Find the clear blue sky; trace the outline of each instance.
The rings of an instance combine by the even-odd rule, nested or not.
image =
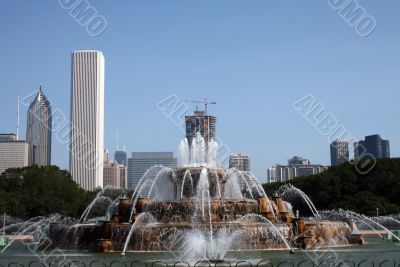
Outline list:
[[[14,132],[17,97],[26,95],[37,89],[40,83],[55,109],[61,109],[69,119],[70,83],[70,54],[72,50],[97,49],[102,50],[106,59],[105,110],[105,145],[112,153],[116,145],[116,130],[120,131],[120,144],[126,143],[127,151],[175,151],[183,133],[156,108],[156,103],[174,93],[182,99],[211,98],[219,103],[209,110],[218,117],[217,134],[234,152],[250,154],[252,171],[261,179],[265,180],[267,168],[276,163],[285,163],[290,156],[298,155],[310,158],[313,163],[329,164],[329,144],[325,137],[318,133],[292,106],[293,102],[311,93],[357,137],[377,133],[390,140],[392,156],[399,156],[400,73],[399,0],[380,1],[364,0],[361,5],[377,20],[376,30],[367,38],[361,37],[323,0],[297,1],[236,0],[166,1],[89,1],[108,22],[107,30],[98,37],[92,37],[55,1],[35,1],[3,0],[0,9],[0,60],[1,115],[0,132]],[[68,150],[55,139],[53,143],[53,163],[68,169]],[[21,123],[21,136],[25,137],[26,110],[22,110]]]

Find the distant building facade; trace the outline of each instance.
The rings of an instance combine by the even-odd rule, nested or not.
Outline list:
[[[95,188],[103,186],[103,163],[104,135],[104,57],[102,52],[94,50],[82,50],[72,52],[71,98],[71,109],[70,158],[69,162],[71,175],[74,181],[78,183],[84,190],[94,190]]]
[[[237,170],[246,171],[250,171],[250,160],[248,155],[240,154],[233,154],[235,155],[231,155],[229,159],[229,168],[236,168]]]
[[[197,132],[201,132],[200,133],[204,139],[206,144],[215,139],[216,137],[216,117],[212,116],[206,115],[204,111],[196,111],[192,114],[194,115],[186,116],[185,115],[186,133],[186,137],[190,145]]]
[[[331,166],[335,166],[343,164],[349,161],[349,148],[348,143],[346,140],[342,139],[337,139],[330,144],[330,150]]]
[[[127,167],[121,164],[118,164],[120,171],[120,188],[123,189],[128,189],[128,172]]]
[[[114,160],[118,162],[118,163],[123,165],[126,166],[127,166],[127,155],[126,151],[118,150],[116,152],[115,150],[114,156]]]
[[[310,163],[309,159],[306,159],[299,156],[295,156],[291,158],[288,161],[288,165],[309,165]]]
[[[107,187],[108,186],[116,189],[120,189],[121,187],[120,181],[121,181],[119,164],[115,161],[105,161],[103,165],[103,187]]]
[[[0,134],[0,173],[3,173],[6,169],[11,168],[20,168],[24,167],[29,166],[29,144],[25,141],[21,140],[17,140],[16,135],[14,134]]]
[[[321,173],[328,169],[328,167],[318,164],[310,164],[310,161],[308,159],[304,159],[300,157],[295,156],[295,157],[289,160],[287,165],[280,165],[278,164],[272,167],[267,170],[267,183],[282,182],[286,182],[291,180],[296,177],[308,176]]]
[[[365,136],[365,140],[361,140],[357,142],[354,143],[354,158],[356,159],[361,158],[363,154],[368,153],[372,154],[375,158],[390,158],[390,149],[389,140],[385,140],[380,137],[380,135],[376,134],[375,135]]]
[[[128,158],[128,189],[131,190],[135,189],[144,173],[150,168],[156,165],[162,165],[166,167],[175,168],[177,167],[177,158],[173,157],[173,152],[132,152],[132,158]]]
[[[4,134],[0,134],[0,141],[16,141],[17,139],[17,138],[16,134],[12,133],[2,133]]]
[[[30,146],[30,163],[35,165],[42,166],[51,165],[51,151],[52,129],[52,117],[50,101],[46,97],[43,93],[41,86],[37,94],[30,104],[27,113],[26,141]]]

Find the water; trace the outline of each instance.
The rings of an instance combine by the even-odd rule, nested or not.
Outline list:
[[[80,218],[80,222],[86,222],[90,213],[95,206],[97,205],[101,205],[106,208],[112,203],[113,199],[113,197],[117,197],[119,195],[115,196],[115,193],[120,194],[124,192],[124,190],[115,189],[112,187],[108,186],[103,189],[97,193],[96,197],[93,200],[86,208],[82,214]]]
[[[400,241],[400,238],[395,235],[388,229],[381,224],[364,215],[360,215],[354,212],[350,211],[345,211],[349,214],[361,217],[366,223],[367,221],[369,222],[373,224],[374,224],[381,229],[386,231],[387,232],[391,233],[397,241]]]
[[[150,224],[154,224],[158,222],[156,221],[152,215],[146,212],[144,212],[139,215],[137,219],[132,225],[130,230],[127,236],[121,255],[125,255],[125,253],[129,244],[131,241],[132,234],[138,229],[142,227],[149,226]]]
[[[290,184],[286,184],[277,190],[276,194],[282,196],[283,199],[289,202],[294,203],[299,200],[302,201],[307,204],[308,207],[313,216],[313,217],[318,218],[319,216],[318,210],[316,208],[314,204],[311,200],[303,191],[296,187]]]
[[[217,160],[219,146],[218,142],[212,139],[207,145],[200,132],[197,132],[195,137],[192,140],[191,146],[185,137],[180,143],[178,149],[178,167],[196,167],[203,166],[214,167],[218,167],[218,158]]]
[[[187,262],[191,264],[189,265],[194,265],[197,261],[220,260],[224,259],[232,244],[236,239],[240,238],[242,232],[239,230],[234,231],[230,231],[226,228],[222,228],[217,231],[212,237],[205,232],[200,230],[194,230],[190,231],[185,235],[184,239],[179,248],[180,253],[175,254],[177,259],[178,260]]]
[[[240,265],[249,265],[250,262],[253,266],[260,262],[264,263],[269,262],[276,266],[281,262],[294,262],[296,267],[302,261],[309,262],[300,266],[308,266],[312,262],[320,262],[329,260],[342,261],[353,261],[357,264],[364,260],[368,260],[375,262],[375,266],[379,266],[382,261],[391,259],[397,262],[396,267],[400,260],[400,243],[383,240],[377,236],[368,236],[366,244],[362,246],[342,247],[327,249],[322,249],[305,251],[297,250],[294,254],[290,254],[289,251],[276,250],[232,251],[228,251],[224,254],[224,258],[227,263],[222,263],[223,266],[229,262],[232,266],[239,262],[244,262]],[[61,262],[74,261],[80,266],[78,262],[83,262],[87,267],[92,262],[98,261],[103,262],[109,266],[113,262],[113,266],[122,266],[118,262],[126,264],[128,267],[133,261],[138,261],[134,266],[143,265],[139,262],[143,262],[150,266],[156,261],[162,261],[157,266],[162,266],[163,261],[171,266],[176,262],[181,261],[180,255],[170,252],[127,252],[125,256],[121,256],[119,252],[103,253],[93,253],[82,251],[73,251],[49,250],[44,253],[35,250],[35,244],[24,244],[20,242],[16,242],[0,255],[0,264],[6,266],[12,262],[17,262],[27,266],[29,262],[44,262],[49,263],[54,261]],[[42,266],[35,263],[32,266]],[[280,266],[289,266],[286,263]]]
[[[284,237],[279,229],[267,219],[258,214],[249,214],[242,217],[235,222],[240,223],[242,223],[258,221],[264,223],[263,227],[266,232],[271,231],[272,234],[275,242],[283,242],[285,245],[286,249],[290,250],[291,248],[285,237]]]

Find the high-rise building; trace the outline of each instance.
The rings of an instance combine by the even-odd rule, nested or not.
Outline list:
[[[22,140],[17,140],[16,135],[14,134],[0,134],[0,173],[3,173],[6,169],[11,168],[20,168],[24,167],[29,166],[29,146],[27,142]]]
[[[126,151],[118,150],[116,152],[115,150],[114,156],[114,160],[118,162],[118,163],[123,165],[126,166],[127,166],[127,156]]]
[[[104,171],[103,172],[103,187],[107,187],[108,186],[116,189],[120,189],[121,187],[120,181],[121,182],[120,166],[117,162],[113,161],[105,161],[103,167]]]
[[[207,115],[204,111],[195,111],[193,115],[185,116],[186,130],[186,137],[190,145],[197,132],[201,132],[200,133],[204,139],[206,144],[215,139],[216,137],[216,127],[215,129],[216,121],[216,117]]]
[[[49,165],[51,164],[51,150],[52,128],[52,117],[50,101],[46,97],[43,93],[41,85],[38,92],[30,104],[27,113],[26,141],[30,146],[30,160],[31,164],[42,166]]]
[[[365,136],[365,140],[361,140],[357,142],[354,143],[354,158],[357,159],[361,157],[366,153],[370,153],[371,154],[376,158],[390,158],[390,149],[389,140],[383,140],[378,134],[374,134],[376,135]]]
[[[97,187],[103,187],[103,165],[104,133],[104,57],[101,51],[93,50],[72,51],[71,102],[71,131],[70,154],[70,170],[73,180],[77,182],[83,188],[87,190],[93,190]]]
[[[120,171],[120,188],[127,189],[128,189],[128,174],[127,167],[121,164],[118,164]]]
[[[250,171],[250,160],[248,155],[240,154],[233,154],[235,155],[231,155],[229,161],[229,168],[236,168],[237,170],[244,171]]]
[[[312,175],[320,173],[328,169],[327,167],[319,164],[310,164],[309,159],[304,159],[300,157],[294,157],[288,161],[288,165],[280,165],[278,164],[267,170],[267,183],[280,182],[286,182],[296,177],[300,177]]]
[[[104,162],[108,162],[109,160],[109,152],[106,148],[105,150],[104,148],[103,157]]]
[[[346,140],[342,139],[337,139],[330,144],[330,152],[331,162],[331,166],[335,166],[343,164],[349,161],[349,150],[348,143]]]
[[[132,158],[128,158],[128,186],[129,190],[135,189],[144,173],[150,168],[156,165],[162,165],[166,167],[175,168],[177,167],[177,158],[173,157],[173,152],[132,152]]]

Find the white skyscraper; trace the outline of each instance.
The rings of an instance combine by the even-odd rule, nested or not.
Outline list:
[[[103,163],[104,141],[104,57],[102,52],[94,50],[82,50],[72,52],[71,100],[71,129],[70,152],[70,171],[73,178],[81,187],[87,190],[92,190],[103,185]]]

